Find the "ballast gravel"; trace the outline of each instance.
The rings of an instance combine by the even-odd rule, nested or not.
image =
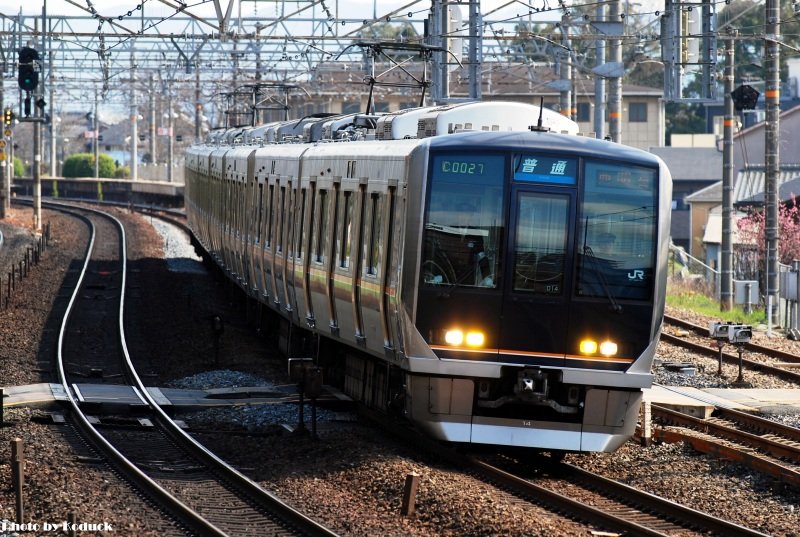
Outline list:
[[[181,415],[196,435],[247,475],[341,535],[431,535],[454,536],[591,535],[594,529],[539,508],[522,504],[497,489],[389,439],[343,411],[318,411],[317,438],[291,432],[297,421],[296,405],[244,405]],[[134,259],[128,321],[132,352],[148,384],[197,389],[250,386],[275,389],[288,384],[285,363],[279,359],[272,343],[250,328],[253,316],[236,292],[200,265],[182,233],[144,217],[126,216],[139,237],[130,245]],[[567,455],[566,461],[771,535],[798,535],[800,526],[800,497],[795,490],[737,464],[698,454],[684,444],[656,444],[646,448],[631,440],[614,454]],[[107,519],[115,525],[114,535],[163,535],[166,528],[143,524],[139,512],[150,508],[148,502],[130,494],[116,476],[81,455],[71,436],[58,427],[31,421],[42,411],[26,409],[6,410],[6,419],[14,422],[0,430],[0,479],[10,480],[9,440],[22,435],[29,446],[26,497],[29,521],[61,520],[74,511],[80,520]],[[4,386],[51,381],[49,361],[53,343],[48,322],[63,278],[80,249],[81,226],[66,218],[45,214],[54,224],[54,244],[40,266],[35,268],[7,311],[0,307],[0,377]],[[413,472],[421,477],[414,515],[399,515],[405,478]],[[676,385],[713,385],[713,376],[700,371],[690,377],[655,370],[659,382]],[[23,229],[31,220],[28,209],[14,209],[14,218],[3,222],[6,241],[0,254],[0,265],[10,254],[8,224]],[[7,487],[0,487],[0,519],[14,520],[14,499]],[[687,360],[682,350],[661,345],[658,351],[660,361]],[[224,332],[216,342],[211,322],[216,315],[224,319]],[[66,459],[58,449],[76,449]]]

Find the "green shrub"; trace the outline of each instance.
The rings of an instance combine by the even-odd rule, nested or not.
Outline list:
[[[68,156],[65,160],[63,167],[63,173],[64,177],[94,177],[94,155],[87,153],[79,153]],[[104,154],[99,154],[99,177],[107,178],[111,178],[115,177],[116,169],[116,165],[113,159],[109,156]]]
[[[13,163],[13,172],[15,177],[20,177],[24,176],[26,172],[26,168],[24,164],[20,158],[15,157]]]
[[[113,178],[124,179],[131,177],[131,170],[129,166],[121,166],[116,168]]]

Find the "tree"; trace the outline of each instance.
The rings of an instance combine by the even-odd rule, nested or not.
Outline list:
[[[63,167],[63,173],[64,177],[94,177],[94,155],[87,153],[77,153],[66,158]],[[112,157],[104,154],[99,154],[99,177],[107,178],[111,178],[115,177],[116,166]]]
[[[527,63],[536,62],[548,64],[554,61],[555,56],[563,51],[561,44],[562,36],[551,24],[521,22],[515,26],[515,33],[508,39],[499,39],[498,43],[502,48],[508,61],[514,63]],[[501,28],[497,33],[497,38],[504,34]]]
[[[791,264],[793,260],[800,259],[800,207],[797,196],[793,196],[792,202],[784,203],[779,205],[778,226],[778,235],[780,239],[779,254],[780,262],[784,264]],[[759,266],[764,266],[766,245],[765,236],[765,214],[763,210],[759,211],[753,210],[744,218],[738,221],[738,231],[741,243],[745,244],[757,252]]]
[[[16,157],[15,156],[13,164],[13,172],[15,177],[20,177],[24,176],[26,172],[26,168],[24,164],[20,158]]]
[[[766,11],[762,2],[754,0],[739,0],[728,5],[718,14],[718,24],[719,32],[723,35],[727,26],[737,29],[740,37],[735,41],[735,79],[737,84],[763,80],[763,70],[765,22]],[[784,24],[780,40],[791,48],[781,47],[781,80],[788,80],[788,67],[785,59],[792,56],[791,47],[795,49],[800,48],[800,35],[796,30],[795,14],[790,2],[785,2],[780,9],[780,19]],[[794,26],[795,30],[790,30]]]
[[[681,134],[706,133],[706,120],[705,116],[706,110],[704,106],[694,103],[680,103],[670,102],[665,104],[666,128],[666,134],[668,138],[673,133]]]

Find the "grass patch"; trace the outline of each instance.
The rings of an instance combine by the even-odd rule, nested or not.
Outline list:
[[[695,313],[718,319],[722,321],[754,325],[766,323],[765,311],[760,308],[754,308],[750,314],[746,314],[741,307],[735,306],[729,311],[721,311],[719,301],[693,289],[678,285],[669,284],[667,289],[666,304],[675,308],[691,311]]]

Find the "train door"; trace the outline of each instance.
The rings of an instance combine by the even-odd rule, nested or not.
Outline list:
[[[500,352],[519,362],[534,365],[563,365],[565,342],[568,323],[572,249],[570,237],[574,236],[576,206],[575,191],[550,187],[536,187],[525,184],[512,187],[510,208],[509,253],[504,285],[500,345]]]

